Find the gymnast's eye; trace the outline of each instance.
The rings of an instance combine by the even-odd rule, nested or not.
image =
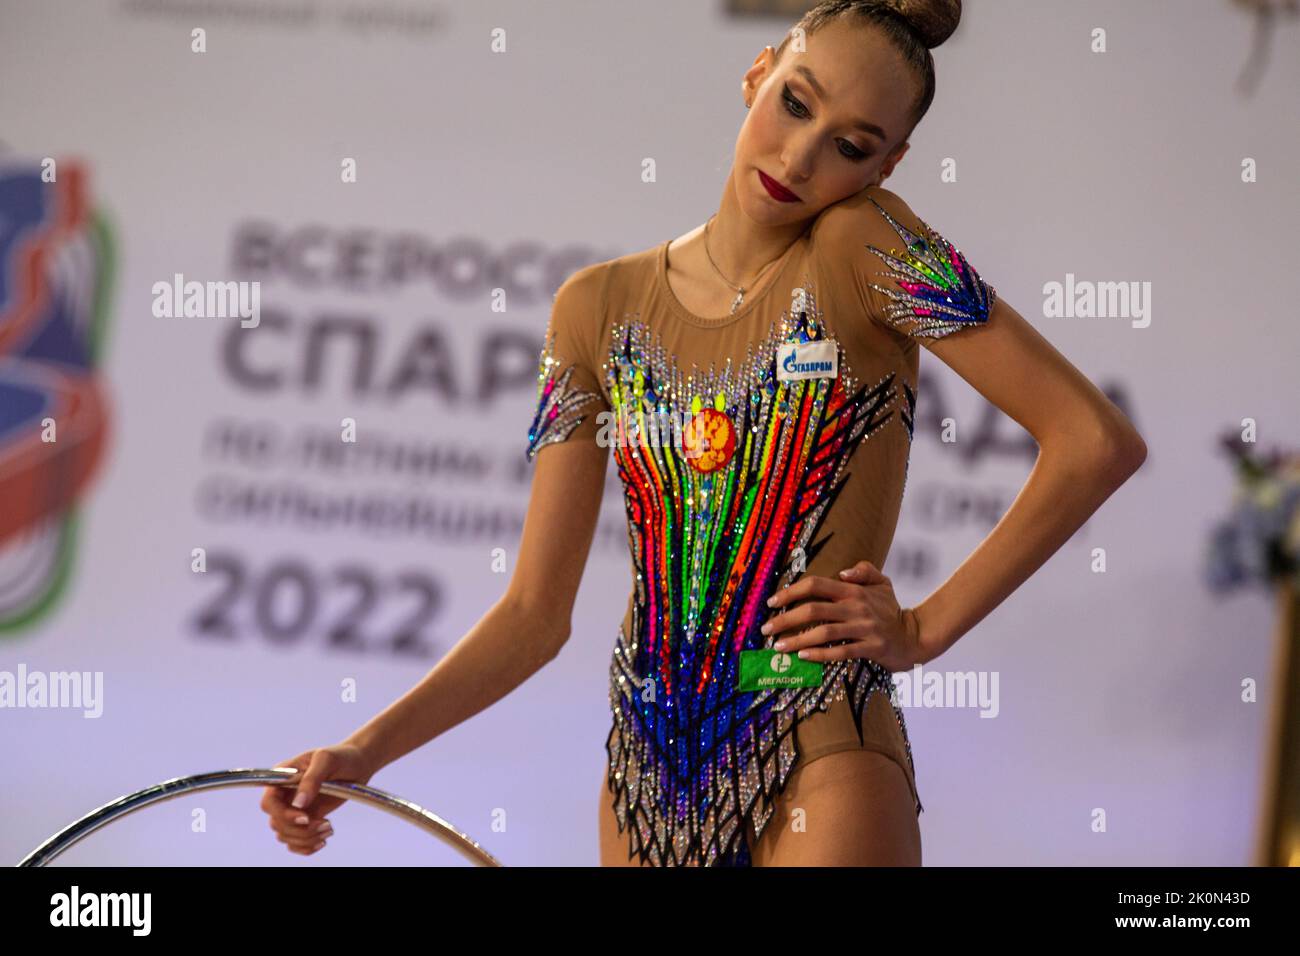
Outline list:
[[[802,102],[795,98],[787,84],[783,86],[782,97],[787,111],[797,118],[807,118],[811,116]],[[841,154],[855,162],[860,162],[868,158],[870,154],[860,150],[850,142],[846,140],[839,140]]]
[[[792,94],[788,85],[783,86],[782,97],[786,105],[787,110],[793,115],[800,118],[804,118],[808,115],[806,107],[798,100]]]
[[[869,154],[864,153],[856,148],[851,142],[840,140],[842,146],[848,147],[848,152],[841,148],[841,153],[854,162],[858,162],[866,159]]]

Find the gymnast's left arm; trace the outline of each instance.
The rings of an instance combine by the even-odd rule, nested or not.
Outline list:
[[[1146,457],[1146,444],[1126,415],[1006,302],[998,296],[985,323],[930,342],[926,348],[1033,436],[1040,450],[1022,490],[992,530],[943,584],[903,616],[911,616],[923,657],[929,661],[943,653],[1041,567],[1140,466]]]
[[[894,671],[937,658],[1019,587],[1140,467],[1147,447],[1130,420],[979,275],[958,248],[929,226],[897,194],[874,185],[825,213],[820,226],[823,241],[844,250],[829,263],[841,282],[856,287],[865,317],[896,339],[902,355],[914,344],[924,347],[1033,436],[1040,450],[1026,483],[990,533],[941,586],[913,608],[900,608],[888,576],[864,560],[834,579],[811,575],[774,594],[768,605],[784,609],[763,628],[765,634],[782,634],[802,625],[823,622],[802,633],[784,636],[773,646],[819,662],[866,656]],[[801,606],[785,609],[793,601],[812,598]]]

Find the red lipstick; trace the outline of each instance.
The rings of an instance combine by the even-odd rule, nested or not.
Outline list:
[[[772,198],[781,202],[798,202],[802,200],[797,195],[759,170],[758,173],[761,183]]]

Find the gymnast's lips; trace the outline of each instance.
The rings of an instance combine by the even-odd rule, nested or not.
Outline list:
[[[760,169],[758,173],[761,181],[764,187],[771,196],[778,201],[785,202],[797,202],[801,201],[798,196],[775,180],[765,174]]]

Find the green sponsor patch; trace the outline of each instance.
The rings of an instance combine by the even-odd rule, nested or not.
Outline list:
[[[741,651],[738,689],[748,691],[756,691],[794,687],[818,686],[821,682],[823,674],[822,662],[804,660],[793,654],[767,649]]]

